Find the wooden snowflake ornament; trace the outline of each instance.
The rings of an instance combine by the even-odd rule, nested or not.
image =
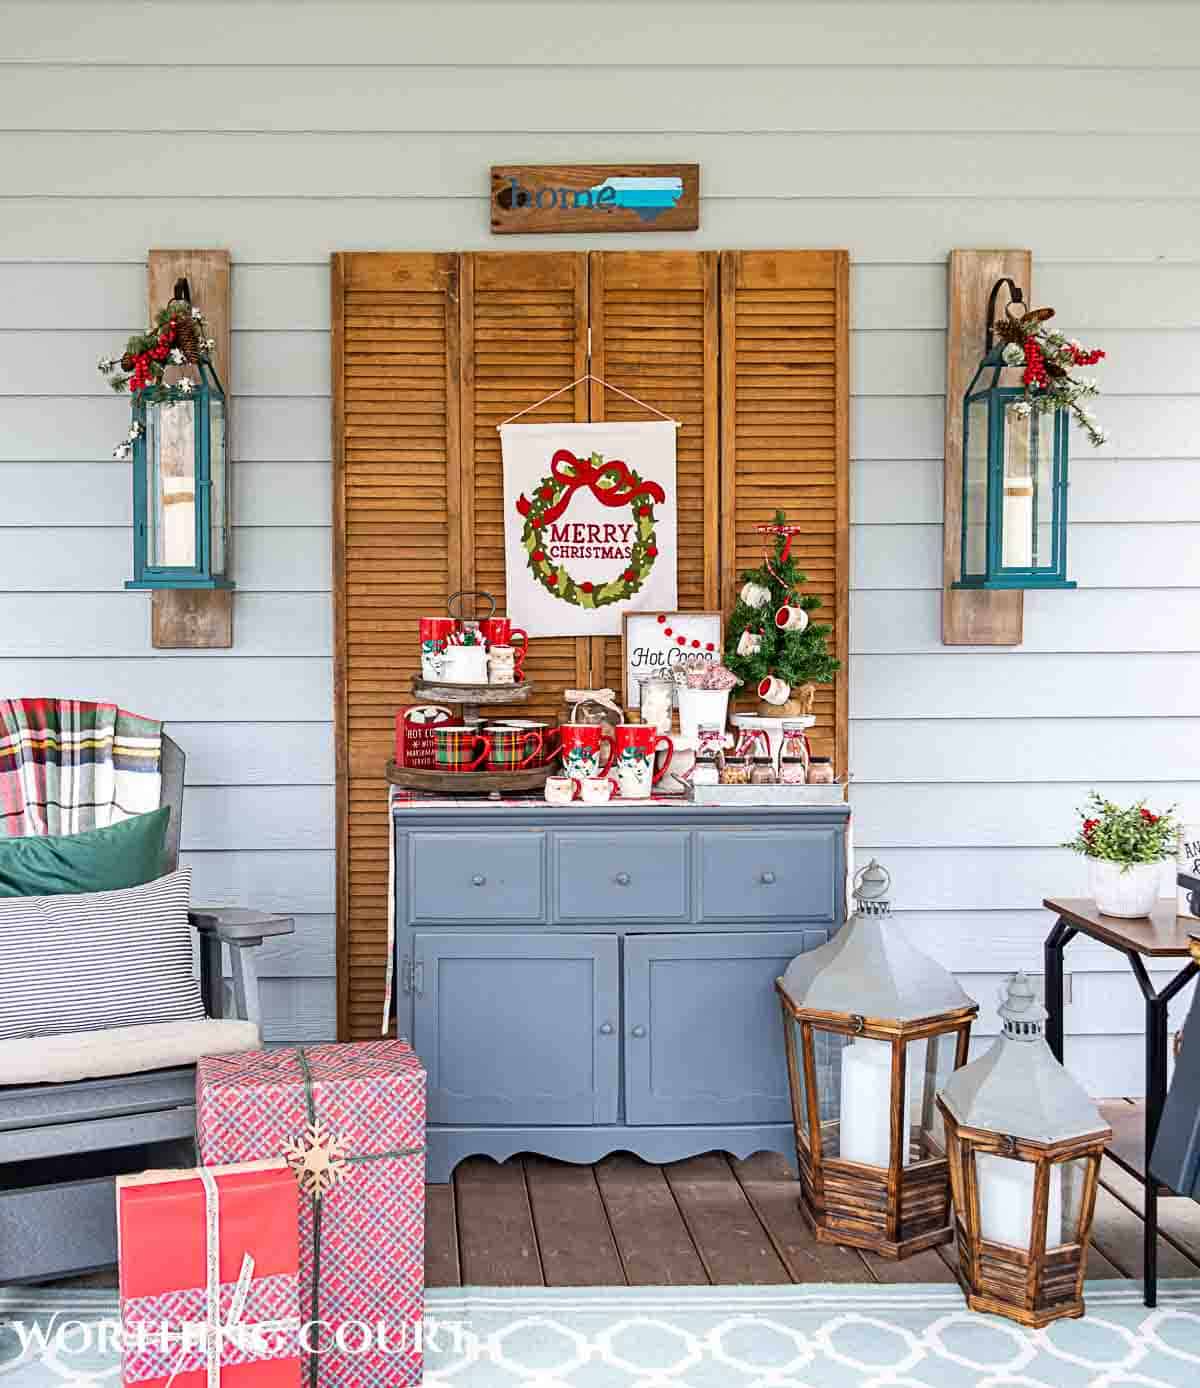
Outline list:
[[[296,1174],[301,1190],[319,1199],[345,1176],[347,1154],[343,1140],[318,1122],[307,1124],[304,1134],[288,1143],[285,1154],[288,1162]]]

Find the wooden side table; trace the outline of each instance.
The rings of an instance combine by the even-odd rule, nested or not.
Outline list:
[[[1066,946],[1079,933],[1124,953],[1145,999],[1146,1093],[1145,1142],[1147,1168],[1166,1096],[1168,1047],[1168,1004],[1200,970],[1200,963],[1192,954],[1188,920],[1178,919],[1174,898],[1160,901],[1149,918],[1125,919],[1101,914],[1092,900],[1045,900],[1042,904],[1058,917],[1044,944],[1045,976],[1045,1003],[1048,1013],[1046,1040],[1060,1064],[1063,1060],[1063,954]],[[1144,1302],[1149,1308],[1157,1304],[1157,1216],[1158,1184],[1147,1172],[1144,1177],[1145,1199],[1143,1266]],[[1147,972],[1146,960],[1185,959],[1189,961],[1161,992],[1156,992]]]

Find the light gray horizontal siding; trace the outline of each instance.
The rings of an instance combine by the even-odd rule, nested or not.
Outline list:
[[[1091,784],[1200,813],[1200,204],[1195,180],[1200,11],[1185,5],[1032,5],[930,4],[727,4],[661,1],[241,5],[180,35],[122,0],[0,7],[0,275],[0,687],[7,693],[100,695],[165,718],[189,755],[184,847],[200,897],[295,912],[298,934],[263,949],[267,1038],[320,1040],[334,1033],[329,427],[329,253],[337,248],[533,250],[847,245],[852,255],[852,433],[851,766],[857,852],[888,861],[904,926],[982,1001],[981,1035],[994,1030],[993,992],[1006,969],[1041,967],[1042,896],[1085,893],[1084,864],[1058,846]],[[939,637],[947,250],[989,244],[1033,247],[1036,302],[1055,305],[1062,326],[1108,350],[1097,409],[1112,440],[1099,452],[1073,441],[1070,565],[1078,591],[1027,595],[1021,649],[944,648]],[[94,362],[142,322],[147,247],[186,243],[232,249],[236,594],[234,650],[156,655],[148,646],[149,599],[122,591],[130,558],[128,467],[110,460],[128,406],[106,394]],[[636,158],[702,162],[702,228],[696,235],[492,238],[487,224],[489,163]],[[1141,1090],[1140,1001],[1117,956],[1077,941],[1069,954],[1068,1063],[1097,1094]]]

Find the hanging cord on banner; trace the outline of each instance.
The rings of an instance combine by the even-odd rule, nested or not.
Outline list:
[[[682,427],[681,421],[676,420],[649,403],[609,383],[592,373],[588,372],[570,384],[551,393],[501,422],[497,427],[498,430],[532,412],[544,404],[574,389],[585,382],[593,382],[652,412],[665,421],[674,423],[677,429]]]

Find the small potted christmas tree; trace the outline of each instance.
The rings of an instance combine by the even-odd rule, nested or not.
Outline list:
[[[760,527],[772,541],[773,554],[765,556],[762,566],[742,572],[743,584],[727,625],[724,664],[743,681],[743,688],[757,693],[764,715],[800,717],[811,713],[816,683],[831,683],[841,665],[826,648],[831,626],[812,622],[809,616],[822,606],[820,598],[801,591],[808,579],[791,554],[793,539],[801,527],[788,525],[783,511],[777,511],[773,525]]]

